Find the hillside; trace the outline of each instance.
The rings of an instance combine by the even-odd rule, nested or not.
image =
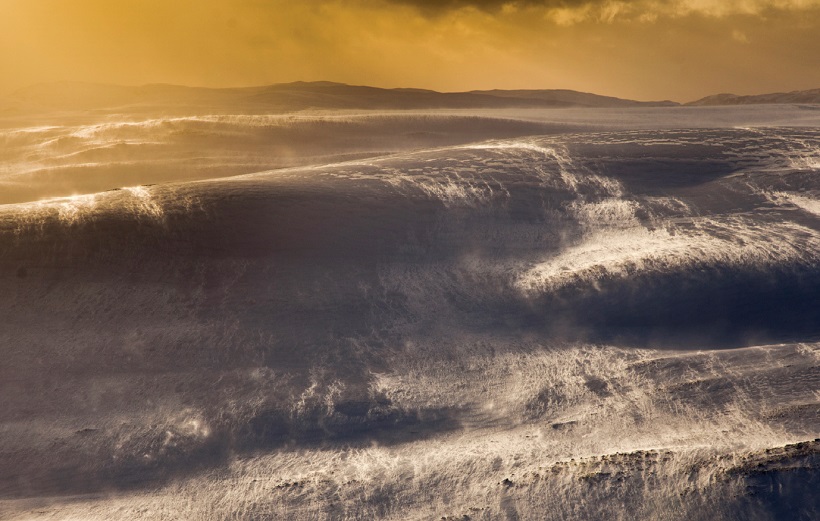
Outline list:
[[[60,110],[69,111],[122,111],[135,112],[163,110],[179,113],[207,111],[221,113],[278,113],[310,109],[331,110],[358,109],[399,110],[418,109],[608,107],[675,105],[671,102],[641,102],[567,90],[503,90],[460,92],[442,92],[420,89],[387,89],[328,82],[295,82],[256,87],[215,89],[158,84],[138,86],[121,86],[71,82],[62,82],[37,85],[16,91],[6,101],[6,113],[28,113]]]
[[[666,100],[645,102],[600,95],[564,89],[532,90],[500,90],[496,89],[485,91],[473,91],[471,93],[511,99],[519,99],[536,100],[540,102],[551,103],[558,105],[593,107],[603,108],[610,107],[662,106],[666,107],[679,105],[678,103]]]
[[[750,95],[742,96],[733,94],[725,93],[708,96],[686,104],[692,106],[740,105],[763,104],[815,104],[820,103],[820,89],[810,89],[812,90],[795,91],[784,93],[773,93],[757,95]]]

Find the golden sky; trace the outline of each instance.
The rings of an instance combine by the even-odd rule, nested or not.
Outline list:
[[[518,1],[488,0],[0,0],[0,94],[38,82],[73,80],[136,85],[155,82],[205,86],[244,86],[303,80],[326,80],[386,87],[420,87],[446,91],[497,88],[566,88],[637,99],[669,99],[687,101],[718,92],[745,94],[820,88],[820,0],[522,0]]]

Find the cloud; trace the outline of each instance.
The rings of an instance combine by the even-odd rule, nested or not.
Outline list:
[[[601,3],[607,0],[389,0],[393,3],[406,4],[415,6],[424,9],[442,9],[442,10],[465,7],[473,7],[486,10],[499,10],[508,5],[552,7],[566,7],[577,6],[592,3]]]
[[[820,0],[619,0],[380,0],[387,4],[408,6],[418,9],[422,14],[434,16],[463,9],[472,9],[495,14],[527,9],[543,10],[547,18],[563,25],[567,25],[584,21],[593,21],[609,23],[619,20],[656,21],[659,17],[674,18],[695,15],[718,18],[736,15],[759,15],[769,11],[795,11],[816,9],[820,8]]]
[[[740,43],[747,44],[750,42],[750,41],[747,35],[742,31],[736,29],[734,30],[733,30],[731,35],[733,40],[734,40]]]
[[[413,6],[426,13],[437,13],[466,8],[471,8],[491,12],[501,11],[509,7],[517,8],[534,7],[562,9],[569,8],[578,8],[593,4],[607,3],[607,0],[384,0],[388,3]]]

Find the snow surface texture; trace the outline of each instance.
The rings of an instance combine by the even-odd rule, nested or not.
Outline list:
[[[388,154],[365,154],[248,175],[146,186],[0,205],[0,350],[0,514],[5,519],[688,519],[818,519],[820,506],[820,122],[783,128],[772,108],[701,111],[676,130],[655,123],[664,110],[681,122],[680,109],[655,109],[647,131],[646,112],[620,113],[622,130],[582,128],[595,114],[579,111],[573,133],[506,136],[524,119],[506,115],[499,135],[470,142],[457,115],[427,120],[452,130],[451,142]],[[34,163],[60,162],[59,141],[107,147],[130,146],[135,127],[171,156],[183,148],[174,129],[185,122],[111,123],[74,129],[9,129],[5,178],[32,175]],[[292,125],[298,135],[303,123],[218,117],[195,124]],[[371,124],[385,115],[348,117]],[[750,125],[754,117],[768,118],[770,125]],[[20,159],[41,149],[36,161]]]

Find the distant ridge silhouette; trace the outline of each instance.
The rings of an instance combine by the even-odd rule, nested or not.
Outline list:
[[[795,91],[784,93],[773,93],[757,95],[747,95],[743,96],[734,94],[724,93],[708,96],[686,104],[696,106],[735,105],[762,104],[815,104],[820,103],[820,89],[810,89],[812,90]]]
[[[387,89],[322,81],[316,82],[299,82],[238,88],[207,88],[160,84],[149,84],[141,86],[122,86],[75,82],[64,82],[40,84],[18,90],[8,98],[21,110],[101,110],[126,109],[130,111],[149,110],[166,107],[176,110],[197,108],[245,113],[256,112],[283,112],[311,109],[377,109],[388,110],[419,109],[600,107],[671,106],[678,105],[672,101],[642,102],[568,90],[500,90],[457,92],[440,92],[431,90],[407,88]]]

